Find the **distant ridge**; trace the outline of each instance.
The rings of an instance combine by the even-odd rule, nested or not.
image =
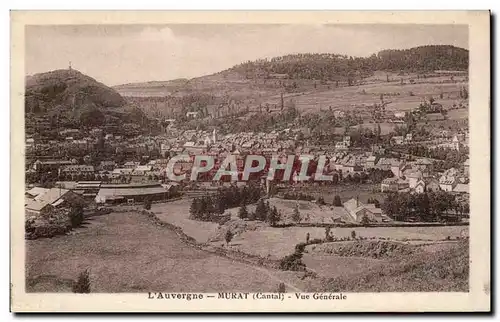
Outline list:
[[[427,45],[404,49],[391,49],[383,50],[368,57],[357,57],[328,53],[302,53],[244,62],[214,74],[197,77],[190,79],[177,79],[169,81],[154,81],[119,85],[113,87],[119,90],[162,87],[168,88],[172,91],[180,89],[185,85],[189,85],[194,81],[199,82],[217,75],[225,75],[226,79],[254,79],[278,77],[294,79],[328,80],[332,81],[368,77],[375,71],[393,71],[426,72],[437,70],[448,70],[467,71],[469,63],[469,50],[449,45]]]

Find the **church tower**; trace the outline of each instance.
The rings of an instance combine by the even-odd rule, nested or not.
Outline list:
[[[212,142],[214,145],[217,141],[217,138],[216,129],[214,129],[212,135]]]

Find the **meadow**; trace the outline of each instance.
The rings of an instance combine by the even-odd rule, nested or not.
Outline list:
[[[93,217],[83,227],[79,228],[69,235],[52,238],[26,241],[26,283],[28,292],[71,292],[71,284],[84,269],[90,269],[91,292],[144,292],[153,291],[200,292],[241,291],[266,292],[275,291],[280,282],[293,283],[298,279],[293,273],[277,271],[241,263],[197,249],[183,243],[173,231],[153,224],[145,217],[136,212],[125,212]]]

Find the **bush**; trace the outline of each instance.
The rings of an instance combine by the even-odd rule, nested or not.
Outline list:
[[[280,293],[286,293],[286,287],[284,283],[282,282],[280,283],[279,283],[277,292]]]
[[[228,245],[231,241],[233,237],[233,233],[229,230],[227,230],[225,236],[226,245],[227,243]]]
[[[242,205],[239,210],[238,215],[239,218],[242,219],[248,218],[248,211],[245,205]]]
[[[298,253],[302,253],[305,249],[306,244],[304,243],[299,243],[297,244],[296,244],[295,248],[295,252]]]
[[[280,262],[279,267],[281,270],[298,271],[304,271],[305,269],[305,265],[302,261],[302,253],[300,253],[296,252],[290,255],[283,257]]]
[[[91,289],[89,271],[87,268],[85,271],[84,271],[79,274],[77,282],[74,284],[72,289],[74,294],[75,293],[90,293]]]

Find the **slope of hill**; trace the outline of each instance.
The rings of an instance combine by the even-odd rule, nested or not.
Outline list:
[[[396,263],[392,263],[386,262],[382,265],[371,268],[368,271],[357,274],[347,276],[343,276],[329,280],[325,286],[325,291],[338,292],[342,291],[359,292],[399,292],[403,291],[412,292],[428,292],[445,291],[464,292],[468,291],[469,271],[469,250],[468,243],[461,242],[456,245],[449,248],[435,252],[424,252],[406,257],[400,262]]]

